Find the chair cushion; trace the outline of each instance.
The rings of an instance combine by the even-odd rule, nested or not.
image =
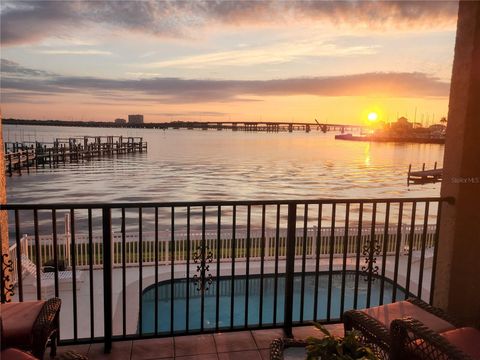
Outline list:
[[[465,327],[452,330],[449,330],[440,334],[444,337],[452,344],[469,356],[474,359],[480,359],[480,331],[474,328],[468,327]]]
[[[27,302],[6,303],[1,305],[1,312],[3,332],[2,337],[5,342],[1,347],[13,347],[28,348],[31,344],[33,326],[41,310],[45,303],[45,301],[25,301]]]
[[[361,310],[365,313],[374,318],[384,325],[388,329],[390,329],[390,325],[393,320],[402,318],[406,316],[412,317],[418,320],[434,331],[439,332],[447,331],[455,328],[455,326],[448,322],[425,310],[407,301],[400,301],[393,303]]]
[[[8,348],[8,349],[1,351],[0,356],[1,359],[16,360],[35,360],[38,358],[36,358],[31,355],[27,353],[14,348]]]

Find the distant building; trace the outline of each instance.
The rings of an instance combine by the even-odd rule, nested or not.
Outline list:
[[[115,119],[114,123],[120,125],[126,124],[127,122],[126,120],[121,118],[116,118],[118,119]]]
[[[137,115],[128,115],[128,123],[131,124],[135,125],[138,124],[143,124],[144,122],[144,116],[139,114],[135,114]]]

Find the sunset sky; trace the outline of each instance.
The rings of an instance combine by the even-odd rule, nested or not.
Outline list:
[[[232,2],[216,1],[175,2],[145,1],[1,1],[1,104],[3,117],[8,118],[112,121],[134,113],[144,114],[146,122],[179,120],[218,121],[224,120],[253,121],[284,121],[344,123],[362,123],[370,111],[379,112],[380,120],[393,121],[399,113],[412,119],[417,108],[417,121],[436,122],[447,113],[458,3],[441,1],[395,2],[349,1],[345,2],[293,1]]]

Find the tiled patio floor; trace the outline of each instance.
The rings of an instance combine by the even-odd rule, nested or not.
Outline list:
[[[85,355],[90,359],[141,360],[154,360],[158,359],[167,360],[171,359],[188,360],[269,360],[269,346],[271,341],[276,338],[283,337],[283,332],[280,328],[272,330],[260,330],[235,332],[165,338],[115,342],[113,343],[112,352],[108,354],[103,354],[103,344],[81,345],[60,347],[58,353],[74,350]],[[320,332],[312,326],[294,327],[294,338],[303,339],[309,336],[320,336]],[[326,326],[330,332],[336,335],[343,335],[343,324],[335,324]]]

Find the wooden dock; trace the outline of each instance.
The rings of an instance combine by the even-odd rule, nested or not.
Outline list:
[[[29,173],[31,168],[45,167],[47,166],[51,168],[63,164],[94,160],[125,154],[146,152],[148,148],[148,144],[144,142],[142,137],[104,136],[82,136],[84,137],[64,138],[57,138],[51,143],[30,142],[14,143],[9,142],[5,143],[5,171],[11,177],[14,173],[22,176],[22,171]]]
[[[437,164],[435,161],[434,169],[425,170],[425,162],[423,165],[421,171],[411,171],[411,163],[409,166],[407,182],[407,185],[414,184],[421,184],[441,182],[442,180],[443,169],[437,169]]]

